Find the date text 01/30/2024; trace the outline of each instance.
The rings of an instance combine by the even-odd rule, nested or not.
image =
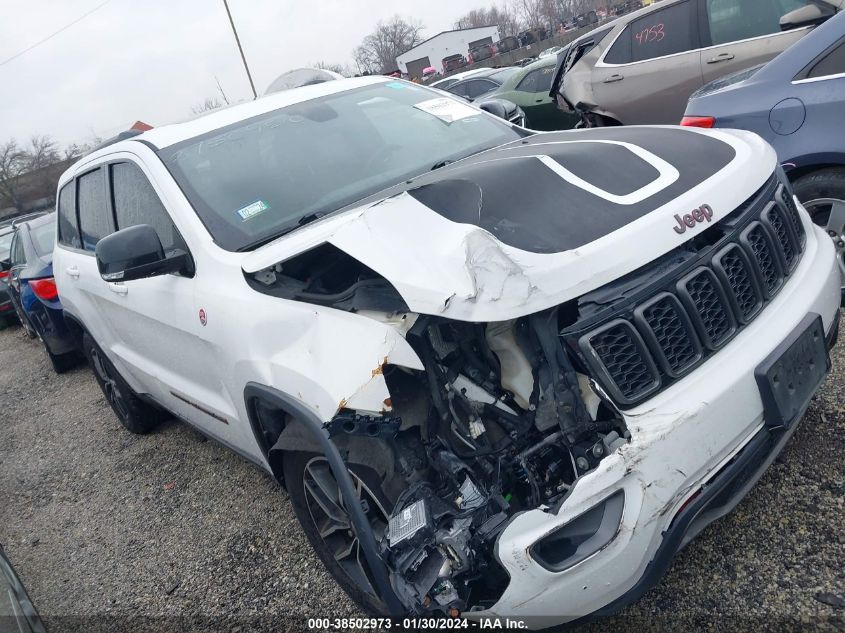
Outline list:
[[[470,621],[464,618],[436,617],[410,617],[395,621],[388,618],[308,618],[307,625],[309,629],[320,630],[356,630],[377,629],[386,630],[391,629],[395,626],[408,630],[443,630],[454,629],[521,630],[527,629],[527,624],[523,620],[504,618],[482,618],[477,621]]]

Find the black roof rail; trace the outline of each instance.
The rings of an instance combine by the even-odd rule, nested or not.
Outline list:
[[[129,139],[144,133],[142,130],[130,129],[119,133],[117,135],[105,140],[93,148],[84,155],[87,155],[101,149],[121,141]]]

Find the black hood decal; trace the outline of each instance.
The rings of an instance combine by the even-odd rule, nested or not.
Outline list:
[[[476,225],[488,231],[505,244],[531,252],[550,253],[574,249],[600,238],[651,212],[704,181],[729,164],[735,155],[734,147],[715,138],[679,128],[625,128],[619,127],[537,135],[525,140],[463,161],[415,181],[416,187],[408,191],[409,195],[449,220]],[[646,195],[638,196],[637,192],[655,183],[664,173],[647,158],[637,154],[638,149],[654,155],[679,172],[677,179]],[[570,174],[566,180],[556,165]]]

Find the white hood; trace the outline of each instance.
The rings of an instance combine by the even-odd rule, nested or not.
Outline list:
[[[270,243],[245,257],[242,268],[251,274],[326,242],[349,254],[390,281],[412,311],[477,322],[500,321],[531,314],[578,297],[643,266],[715,224],[753,195],[772,174],[778,164],[773,149],[756,135],[738,131],[713,131],[668,127],[624,127],[538,135],[452,165],[410,183],[407,190],[379,202],[325,218]],[[706,204],[713,216],[684,229],[683,217]]]

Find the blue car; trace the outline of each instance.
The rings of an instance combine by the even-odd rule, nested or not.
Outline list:
[[[759,134],[773,146],[793,185],[795,194],[807,210],[815,223],[825,228],[836,245],[845,290],[845,12],[840,12],[768,63],[726,76],[703,87],[689,99],[682,125],[746,129]]]
[[[8,271],[7,281],[11,300],[21,322],[31,339],[37,337],[43,342],[55,372],[62,373],[77,364],[80,359],[73,336],[67,328],[53,275],[52,258],[55,239],[55,212],[32,220],[15,223],[9,258],[2,262],[2,268]]]

